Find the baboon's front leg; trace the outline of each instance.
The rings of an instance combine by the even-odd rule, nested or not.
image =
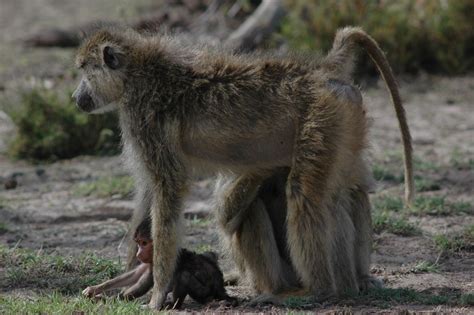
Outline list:
[[[149,306],[154,309],[160,309],[164,304],[176,265],[178,250],[178,234],[177,230],[181,214],[182,202],[182,198],[186,188],[185,172],[179,170],[178,166],[175,164],[169,167],[163,167],[159,169],[162,171],[160,178],[156,180],[156,193],[151,206],[153,246],[153,275],[154,285],[151,300]]]

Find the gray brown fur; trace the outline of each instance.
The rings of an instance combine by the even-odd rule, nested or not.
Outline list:
[[[171,281],[178,251],[179,237],[178,229],[183,197],[186,193],[190,176],[193,172],[228,173],[237,178],[226,192],[220,208],[223,228],[242,210],[248,213],[239,217],[268,221],[254,196],[262,182],[278,168],[289,167],[286,189],[288,210],[287,221],[287,240],[291,262],[301,285],[318,299],[339,293],[342,287],[357,287],[353,277],[340,279],[341,263],[351,270],[357,270],[351,243],[356,236],[357,227],[347,232],[338,226],[346,227],[359,216],[347,211],[355,201],[364,203],[370,175],[364,155],[367,144],[367,120],[363,105],[354,101],[354,88],[350,87],[355,43],[362,45],[378,64],[390,88],[400,123],[406,125],[403,109],[394,94],[394,80],[387,63],[380,63],[381,51],[371,38],[358,28],[347,28],[337,32],[334,49],[319,63],[293,57],[283,58],[264,56],[236,55],[203,47],[182,46],[174,37],[148,37],[129,31],[102,30],[89,37],[78,51],[77,64],[83,69],[84,77],[74,95],[79,108],[89,112],[118,108],[123,133],[124,153],[144,196],[150,196],[154,250],[153,276],[154,286],[150,307],[163,307],[167,287]],[[409,133],[402,127],[406,158],[407,181],[411,181],[411,149]],[[277,285],[292,279],[282,279],[281,263],[278,270],[266,269],[270,279],[277,279]],[[268,238],[268,225],[259,230],[262,249]],[[251,230],[258,227],[258,222],[248,219],[239,228]],[[242,208],[225,200],[243,201],[251,206]],[[240,226],[232,224],[231,237],[239,237],[234,229]],[[348,262],[338,258],[340,246]],[[362,197],[351,197],[351,191],[361,192]],[[341,82],[340,89],[336,88],[334,82]],[[249,192],[250,203],[244,200]],[[275,256],[275,252],[270,250],[269,257]],[[240,237],[249,237],[247,233],[241,233]],[[408,185],[410,199],[412,186]],[[274,282],[266,289],[271,290]]]

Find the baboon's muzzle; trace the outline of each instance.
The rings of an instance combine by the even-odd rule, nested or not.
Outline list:
[[[84,84],[82,81],[81,83],[74,93],[73,93],[72,97],[75,101],[76,104],[80,110],[86,112],[90,112],[94,110],[96,106],[92,98],[85,88],[84,89]]]

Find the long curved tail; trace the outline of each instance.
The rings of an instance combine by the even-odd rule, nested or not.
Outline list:
[[[397,83],[384,53],[375,40],[360,28],[356,27],[347,27],[338,31],[335,38],[332,49],[328,54],[323,64],[327,71],[332,72],[342,78],[349,80],[353,73],[355,54],[355,46],[362,46],[374,62],[384,80],[389,91],[399,124],[404,151],[405,183],[405,200],[408,205],[411,205],[414,197],[414,186],[413,163],[411,134],[407,122],[405,110],[402,104]]]

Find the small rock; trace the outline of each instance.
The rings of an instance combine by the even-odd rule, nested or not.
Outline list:
[[[11,190],[16,188],[18,184],[17,180],[13,177],[11,177],[4,182],[4,186],[6,190]]]
[[[452,105],[456,103],[456,100],[452,98],[448,98],[447,100],[446,98],[446,102],[448,105]]]
[[[45,170],[41,168],[37,168],[35,171],[36,175],[41,178],[42,178],[46,175],[46,171]]]

